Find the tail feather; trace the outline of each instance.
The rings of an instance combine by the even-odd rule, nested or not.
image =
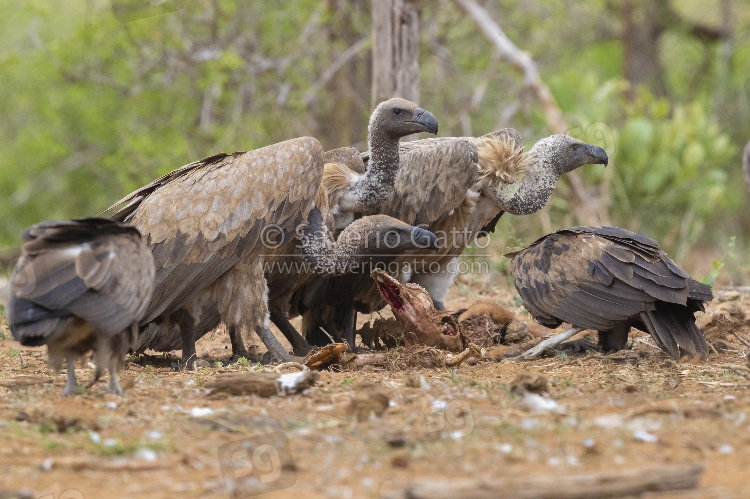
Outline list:
[[[655,339],[661,348],[668,352],[674,358],[679,358],[681,351],[691,356],[699,355],[702,360],[708,354],[708,346],[702,334],[696,325],[694,315],[687,307],[669,303],[657,302],[655,310],[642,313],[641,317],[649,332]]]

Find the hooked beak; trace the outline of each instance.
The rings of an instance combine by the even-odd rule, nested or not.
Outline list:
[[[437,134],[438,130],[438,122],[435,116],[431,113],[421,108],[415,108],[413,112],[413,122],[421,126],[425,131],[433,134]]]
[[[602,164],[606,167],[608,164],[608,156],[606,152],[600,147],[591,145],[587,145],[587,154],[594,160],[589,162],[589,164]]]
[[[427,249],[439,250],[439,242],[437,236],[433,233],[427,230],[417,227],[412,227],[412,241],[415,247]]]

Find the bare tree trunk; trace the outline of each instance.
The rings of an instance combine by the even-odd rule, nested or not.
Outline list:
[[[413,0],[373,0],[372,5],[372,43],[373,71],[371,101],[372,108],[384,100],[397,96],[419,103],[419,12]]]

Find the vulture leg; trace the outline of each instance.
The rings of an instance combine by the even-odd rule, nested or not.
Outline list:
[[[627,323],[620,323],[612,329],[608,331],[599,331],[599,345],[603,351],[607,352],[610,351],[619,351],[627,348],[628,337],[630,329],[630,325]]]
[[[348,344],[351,352],[356,352],[356,322],[357,312],[350,306],[344,306],[342,307],[338,307],[338,315],[340,327],[343,334],[343,338]]]
[[[117,371],[119,360],[116,356],[112,356],[110,360],[108,368],[109,376],[109,380],[108,393],[120,396],[124,396],[124,393],[119,383]]]
[[[580,339],[564,342],[559,345],[558,349],[566,352],[567,353],[584,353],[588,351],[592,351],[597,352],[601,351],[600,347],[595,343],[587,338],[580,338]]]
[[[310,344],[304,339],[289,321],[285,315],[276,311],[270,311],[270,320],[275,324],[284,335],[293,347],[293,352],[295,356],[305,356],[310,352],[311,348]]]
[[[444,303],[442,301],[434,300],[433,300],[433,304],[435,309],[439,311],[446,311]]]
[[[293,359],[276,338],[270,330],[270,329],[264,326],[257,326],[256,331],[261,340],[267,348],[273,358],[280,362],[291,362]]]
[[[196,354],[194,332],[195,321],[186,309],[181,309],[172,314],[173,318],[180,328],[182,343],[182,367],[188,369],[192,368],[196,359]]]
[[[243,357],[248,360],[249,354],[244,344],[240,330],[234,326],[228,326],[228,333],[230,338],[232,350],[232,355],[230,359],[230,363],[234,363]]]
[[[73,358],[70,354],[67,358],[67,379],[64,391],[63,390],[62,396],[71,396],[75,395],[78,386],[75,374],[75,363]]]

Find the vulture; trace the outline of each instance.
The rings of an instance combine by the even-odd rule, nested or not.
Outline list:
[[[77,387],[74,365],[77,358],[93,350],[96,367],[94,379],[87,386],[92,386],[101,376],[105,367],[109,372],[109,393],[123,395],[117,376],[118,367],[137,337],[139,320],[146,311],[154,288],[154,262],[150,251],[137,229],[107,219],[88,218],[69,221],[45,221],[24,230],[22,253],[11,278],[11,296],[8,308],[8,317],[14,339],[26,346],[48,345],[48,362],[56,372],[64,358],[67,362],[67,380],[63,396],[74,395]]]
[[[350,210],[367,213],[373,209],[373,202],[387,197],[393,192],[393,181],[398,164],[398,138],[422,131],[437,133],[437,121],[433,115],[409,101],[397,98],[382,102],[374,111],[369,124],[369,142],[377,159],[361,174],[338,183],[339,187],[332,197],[335,203],[329,210],[327,191],[320,189],[326,168],[322,146],[316,139],[306,136],[247,152],[215,155],[173,171],[118,201],[111,208],[128,203],[111,218],[132,224],[144,234],[153,253],[156,267],[156,288],[141,325],[143,330],[136,349],[170,350],[176,348],[172,331],[178,327],[184,365],[192,366],[195,355],[195,340],[207,332],[205,325],[223,322],[228,328],[235,356],[246,356],[240,330],[255,330],[273,356],[279,360],[291,360],[268,328],[269,288],[274,272],[266,272],[266,263],[291,255],[297,257],[295,234],[318,201],[321,221],[330,220],[332,210],[343,213]],[[323,249],[339,256],[355,248],[329,242]],[[367,231],[375,226],[362,222],[351,229]],[[322,247],[306,247],[303,241],[301,253],[319,252]],[[321,242],[318,238],[307,237],[309,244]],[[387,232],[384,224],[372,230]]]
[[[704,311],[704,303],[713,299],[710,286],[693,280],[662,251],[654,240],[621,228],[590,226],[563,229],[543,237],[523,249],[507,254],[512,259],[511,270],[516,288],[528,311],[542,325],[553,328],[564,322],[580,328],[598,331],[600,347],[606,351],[626,349],[630,327],[634,327],[651,335],[659,347],[676,359],[683,353],[704,358],[708,352],[707,343],[695,323],[694,312]]]
[[[524,155],[519,133],[512,129],[504,129],[479,137],[449,137],[428,139],[401,144],[400,163],[393,195],[382,205],[382,212],[408,223],[425,227],[439,236],[440,250],[436,253],[419,252],[415,254],[399,256],[399,280],[419,284],[428,291],[438,309],[444,309],[442,302],[455,275],[454,260],[482,231],[494,230],[494,225],[504,212],[519,215],[531,214],[541,209],[548,201],[560,176],[585,164],[608,164],[608,158],[605,150],[565,135],[554,135],[541,139]],[[385,303],[368,275],[351,275],[331,278],[317,278],[293,295],[290,309],[303,315],[303,332],[311,343],[320,344],[327,340],[319,335],[320,328],[346,338],[353,345],[356,312],[368,313],[383,307]],[[366,164],[370,156],[366,152],[362,157]]]

